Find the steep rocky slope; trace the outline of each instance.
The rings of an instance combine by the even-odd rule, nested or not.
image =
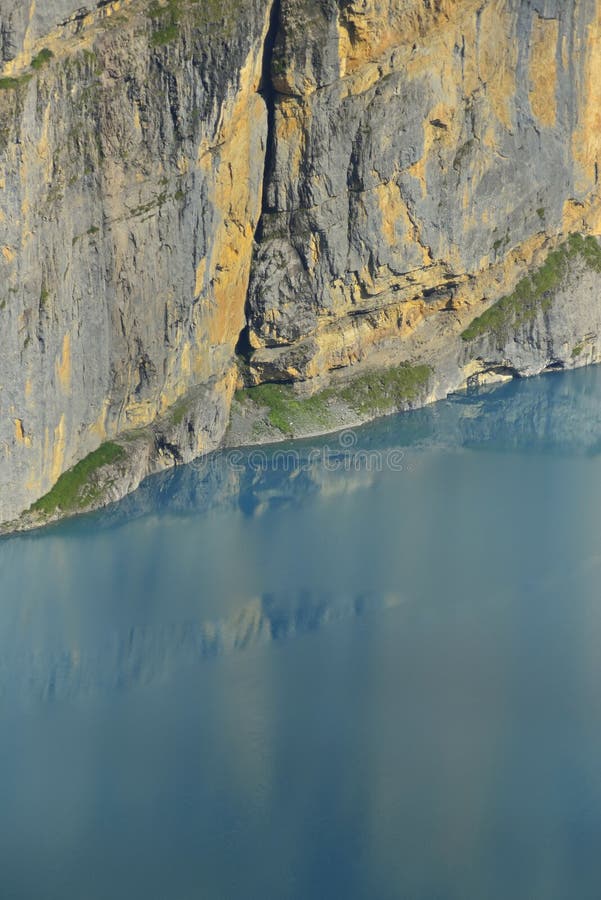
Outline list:
[[[70,475],[26,522],[114,499],[136,486],[147,473],[215,448],[224,440],[235,390],[230,444],[321,431],[438,398],[469,383],[598,361],[600,255],[596,241],[568,235],[600,233],[598,180],[601,149],[601,4],[596,0],[206,0],[118,0],[79,7],[71,0],[0,0],[0,246],[3,277],[0,292],[0,521],[9,521],[49,491],[62,474],[105,442],[113,442]],[[251,386],[276,381],[288,387]]]

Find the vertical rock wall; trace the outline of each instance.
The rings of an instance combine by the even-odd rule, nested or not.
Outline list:
[[[256,349],[254,364],[259,377],[308,377],[361,360],[383,339],[400,338],[392,359],[402,355],[402,343],[429,315],[498,297],[536,258],[536,253],[563,232],[597,227],[598,177],[601,149],[600,109],[601,15],[598,0],[517,0],[410,2],[395,0],[284,0],[272,69],[275,97],[274,126],[261,239],[254,265],[248,312],[250,344]]]
[[[224,4],[171,3],[166,6],[132,2],[115,4],[53,30],[28,48],[28,62],[43,46],[55,55],[38,68],[10,66],[14,82],[0,91],[0,263],[3,271],[0,287],[0,520],[11,516],[49,489],[63,471],[105,440],[125,430],[150,423],[195,385],[213,381],[226,400],[233,388],[232,363],[234,348],[242,328],[254,233],[260,216],[267,124],[266,105],[259,92],[270,8],[265,0],[243,0],[230,9]],[[222,437],[209,431],[198,440],[198,451]]]
[[[105,0],[78,6],[71,0],[0,0],[0,337],[0,521],[10,519],[47,491],[63,472],[105,440],[148,425],[183,403],[192,390],[207,405],[204,419],[176,460],[215,446],[221,440],[236,379],[235,345],[244,350],[251,378],[305,381],[308,391],[345,367],[435,360],[468,322],[506,293],[571,231],[600,233],[598,170],[601,162],[601,2],[597,0],[182,0]],[[563,342],[582,332],[587,302],[579,300],[578,322]],[[596,292],[590,286],[591,322],[596,323]]]

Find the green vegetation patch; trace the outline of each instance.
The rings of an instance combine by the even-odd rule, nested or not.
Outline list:
[[[194,27],[200,27],[221,22],[225,25],[224,35],[230,34],[230,27],[239,20],[241,0],[194,0],[151,0],[147,10],[147,15],[157,25],[150,38],[151,45],[158,48],[167,45],[176,39],[180,33],[182,21],[186,18]]]
[[[481,315],[475,319],[461,335],[464,341],[471,341],[484,335],[506,336],[509,332],[514,331],[524,324],[534,320],[539,312],[548,309],[551,305],[554,293],[564,282],[570,271],[570,262],[577,257],[581,258],[589,268],[601,274],[601,248],[594,237],[584,237],[579,234],[572,234],[561,247],[549,253],[543,265],[537,271],[521,280],[511,294],[502,298]]]
[[[149,7],[148,14],[150,18],[156,21],[159,27],[152,33],[150,41],[152,46],[157,47],[163,46],[171,42],[177,38],[179,33],[179,26],[181,14],[181,0],[167,0],[167,4],[161,5],[157,0],[153,0]]]
[[[31,68],[38,70],[47,64],[54,57],[54,53],[48,48],[43,48],[36,56],[32,58],[31,63]]]
[[[131,217],[138,217],[146,214],[161,208],[170,198],[166,191],[163,191],[158,194],[151,200],[145,203],[129,210]]]
[[[99,470],[120,460],[126,456],[126,451],[120,446],[112,442],[106,442],[62,475],[50,491],[32,505],[31,511],[44,513],[49,515],[57,511],[70,512],[85,508],[102,496],[103,487],[94,477]]]
[[[193,403],[189,396],[184,396],[168,409],[167,416],[172,425],[178,426],[182,424],[193,409]]]
[[[374,371],[359,377],[340,392],[340,396],[352,408],[360,414],[371,415],[385,414],[401,407],[406,403],[418,400],[426,391],[432,372],[428,365],[411,366],[406,364],[381,371]]]
[[[33,76],[30,71],[19,76],[6,76],[0,78],[0,90],[4,91],[15,90],[27,84]],[[32,58],[30,65],[32,69],[39,70],[51,60],[55,54],[48,48],[43,48],[36,56]]]
[[[306,398],[299,398],[290,384],[280,384],[266,383],[253,388],[241,390],[236,393],[236,400],[241,401],[247,398],[268,410],[268,417],[270,424],[285,434],[292,434],[299,429],[326,428],[331,418],[331,413],[329,405],[334,392],[328,389]]]
[[[4,77],[0,78],[0,90],[15,90],[31,81],[32,75],[30,74],[25,74],[17,77]]]
[[[170,24],[152,33],[151,40],[152,46],[157,47],[163,46],[173,41],[177,38],[179,31],[176,24]]]
[[[584,237],[580,234],[571,234],[567,242],[571,257],[578,255],[585,261],[587,267],[598,273],[601,273],[601,248],[595,238],[591,236]]]
[[[344,386],[327,388],[307,398],[298,397],[291,385],[268,383],[236,392],[236,398],[240,403],[247,399],[267,409],[270,424],[286,435],[314,429],[326,429],[337,425],[336,407],[342,405],[365,417],[374,417],[392,412],[423,396],[430,380],[431,370],[429,366],[404,365],[377,372],[370,372],[355,378],[351,383]]]

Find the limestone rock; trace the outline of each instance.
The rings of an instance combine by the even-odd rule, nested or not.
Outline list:
[[[367,371],[405,363],[433,370],[426,402],[474,381],[599,360],[599,273],[581,259],[536,315],[502,337],[489,333],[467,343],[460,334],[573,233],[600,235],[599,164],[601,160],[601,0],[202,0],[0,0],[0,335],[0,522],[13,519],[52,487],[60,475],[103,443],[143,428],[151,448],[131,478],[120,479],[119,496],[155,468],[186,460],[221,443],[238,374],[236,351],[243,352],[246,382],[290,381],[308,395]],[[169,453],[160,456],[155,439],[173,411],[192,396],[197,400],[192,432],[168,426]]]

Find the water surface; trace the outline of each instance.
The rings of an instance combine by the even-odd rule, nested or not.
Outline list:
[[[511,383],[313,443],[224,455],[150,479],[134,496],[104,512],[0,543],[0,897],[18,900],[163,900],[195,898],[423,898],[428,900],[598,898],[601,806],[601,369],[592,369]]]

